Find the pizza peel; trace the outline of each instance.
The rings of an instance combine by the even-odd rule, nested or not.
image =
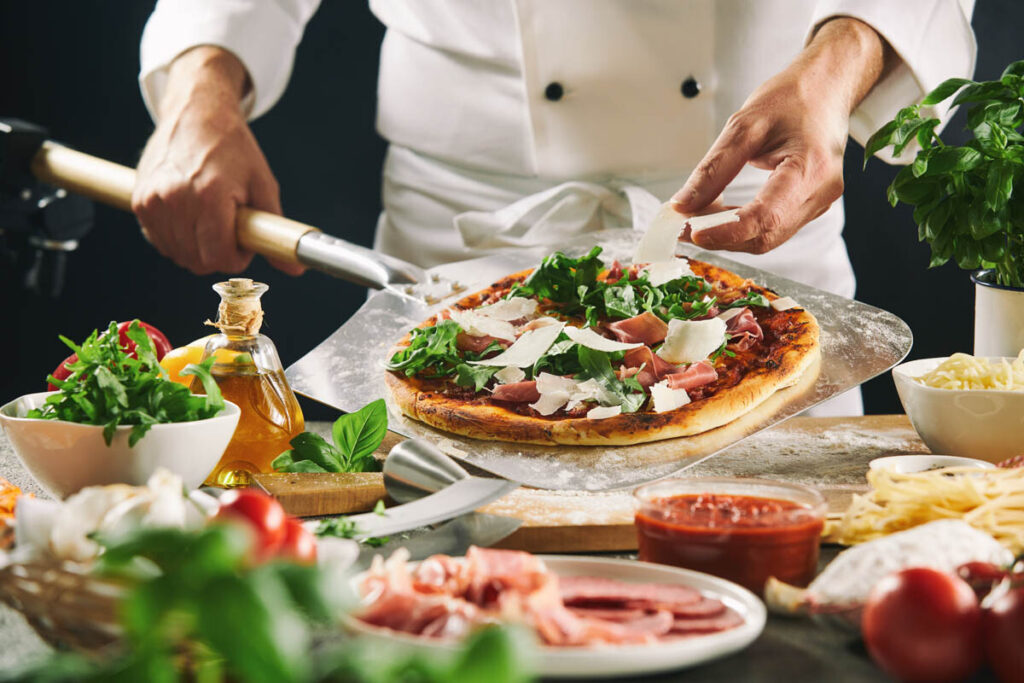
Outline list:
[[[635,486],[679,472],[752,435],[873,378],[899,363],[910,350],[913,335],[905,322],[889,312],[805,285],[682,243],[677,252],[733,271],[796,301],[817,316],[821,329],[821,359],[792,387],[780,390],[754,410],[727,425],[696,436],[628,446],[547,446],[478,440],[442,432],[402,416],[390,401],[384,380],[384,364],[391,348],[406,332],[451,303],[452,298],[432,302],[388,288],[372,293],[364,305],[333,334],[286,370],[292,389],[305,396],[349,413],[378,398],[386,398],[389,408],[389,429],[404,436],[427,439],[456,460],[535,488],[598,491]],[[464,284],[466,293],[477,290],[508,274],[534,266],[556,247],[515,250],[428,269],[428,276]],[[591,233],[557,247],[570,255],[582,255],[597,243],[604,248],[603,259],[628,262],[642,233],[628,229]]]

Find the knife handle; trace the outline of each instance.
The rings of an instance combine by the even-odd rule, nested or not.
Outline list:
[[[134,169],[77,151],[47,140],[31,160],[31,171],[40,180],[125,211],[131,211],[131,197],[137,175]],[[317,228],[267,212],[244,207],[237,211],[236,227],[238,243],[244,248],[277,261],[298,264],[297,247],[301,237]]]

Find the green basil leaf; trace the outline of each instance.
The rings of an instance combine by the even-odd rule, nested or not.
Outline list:
[[[1024,77],[1024,60],[1020,60],[1011,63],[1006,67],[1002,73],[1002,77],[1011,76],[1015,76]]]
[[[974,83],[970,79],[960,78],[950,78],[942,83],[925,96],[925,98],[920,103],[925,106],[932,106],[941,102],[951,96],[962,87]]]
[[[872,135],[865,144],[863,165],[865,168],[869,159],[882,149],[891,143],[892,136],[895,131],[900,125],[898,121],[894,120],[886,124]]]
[[[382,399],[377,399],[356,411],[339,417],[335,422],[332,429],[332,437],[339,451],[343,456],[343,462],[348,464],[348,467],[359,467],[368,460],[372,460],[372,454],[380,446],[386,433],[388,424],[386,404]],[[345,469],[344,471],[365,471],[363,470]]]
[[[340,472],[351,471],[344,468],[348,458],[319,435],[311,432],[304,432],[295,436],[289,443],[292,447],[291,454],[292,460],[297,463],[302,460],[310,460],[328,472]]]

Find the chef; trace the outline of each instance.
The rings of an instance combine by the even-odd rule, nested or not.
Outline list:
[[[842,159],[848,136],[863,144],[879,126],[948,77],[971,75],[975,67],[971,0],[373,0],[370,9],[387,27],[380,58],[377,128],[390,144],[384,166],[383,205],[374,246],[423,267],[478,256],[502,248],[560,243],[583,232],[609,228],[644,229],[661,202],[672,199],[681,213],[704,213],[723,206],[740,206],[739,220],[686,236],[701,248],[728,250],[730,257],[851,298],[856,284],[843,242]],[[243,270],[251,258],[234,240],[234,213],[241,205],[280,213],[277,183],[246,122],[274,105],[287,84],[297,43],[320,0],[159,0],[142,36],[140,81],[145,101],[157,124],[141,159],[132,203],[145,235],[159,251],[195,273]],[[845,414],[861,412],[858,394],[834,409]],[[928,113],[946,120],[949,112],[941,106]]]

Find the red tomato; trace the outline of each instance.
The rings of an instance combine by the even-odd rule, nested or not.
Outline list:
[[[139,321],[140,325],[153,342],[158,360],[162,359],[165,354],[170,351],[173,347],[167,338],[161,331],[145,322]],[[134,352],[136,344],[127,336],[127,332],[130,326],[132,321],[118,323],[118,332],[121,347],[127,352],[134,357]]]
[[[960,578],[936,570],[924,568],[910,568],[893,573],[880,581],[870,593],[862,618],[862,632],[869,652],[876,663],[890,675],[902,681],[959,681],[971,675],[981,665],[982,651],[980,636],[981,610],[973,590]]]
[[[956,574],[968,584],[974,590],[979,600],[985,597],[997,584],[1010,575],[1009,571],[998,565],[988,562],[972,561],[959,566],[956,570]]]
[[[220,507],[215,516],[215,520],[245,523],[253,532],[254,540],[253,557],[258,561],[263,561],[276,554],[285,539],[286,533],[286,514],[278,501],[268,495],[252,489],[232,489],[220,497]]]
[[[300,564],[315,564],[317,557],[317,545],[314,535],[304,527],[298,519],[288,516],[285,526],[285,534],[283,542],[278,551],[279,556],[296,562]]]
[[[987,604],[982,617],[982,629],[985,652],[989,663],[1002,683],[1024,683],[1024,588],[1016,588],[996,597],[991,604]]]

